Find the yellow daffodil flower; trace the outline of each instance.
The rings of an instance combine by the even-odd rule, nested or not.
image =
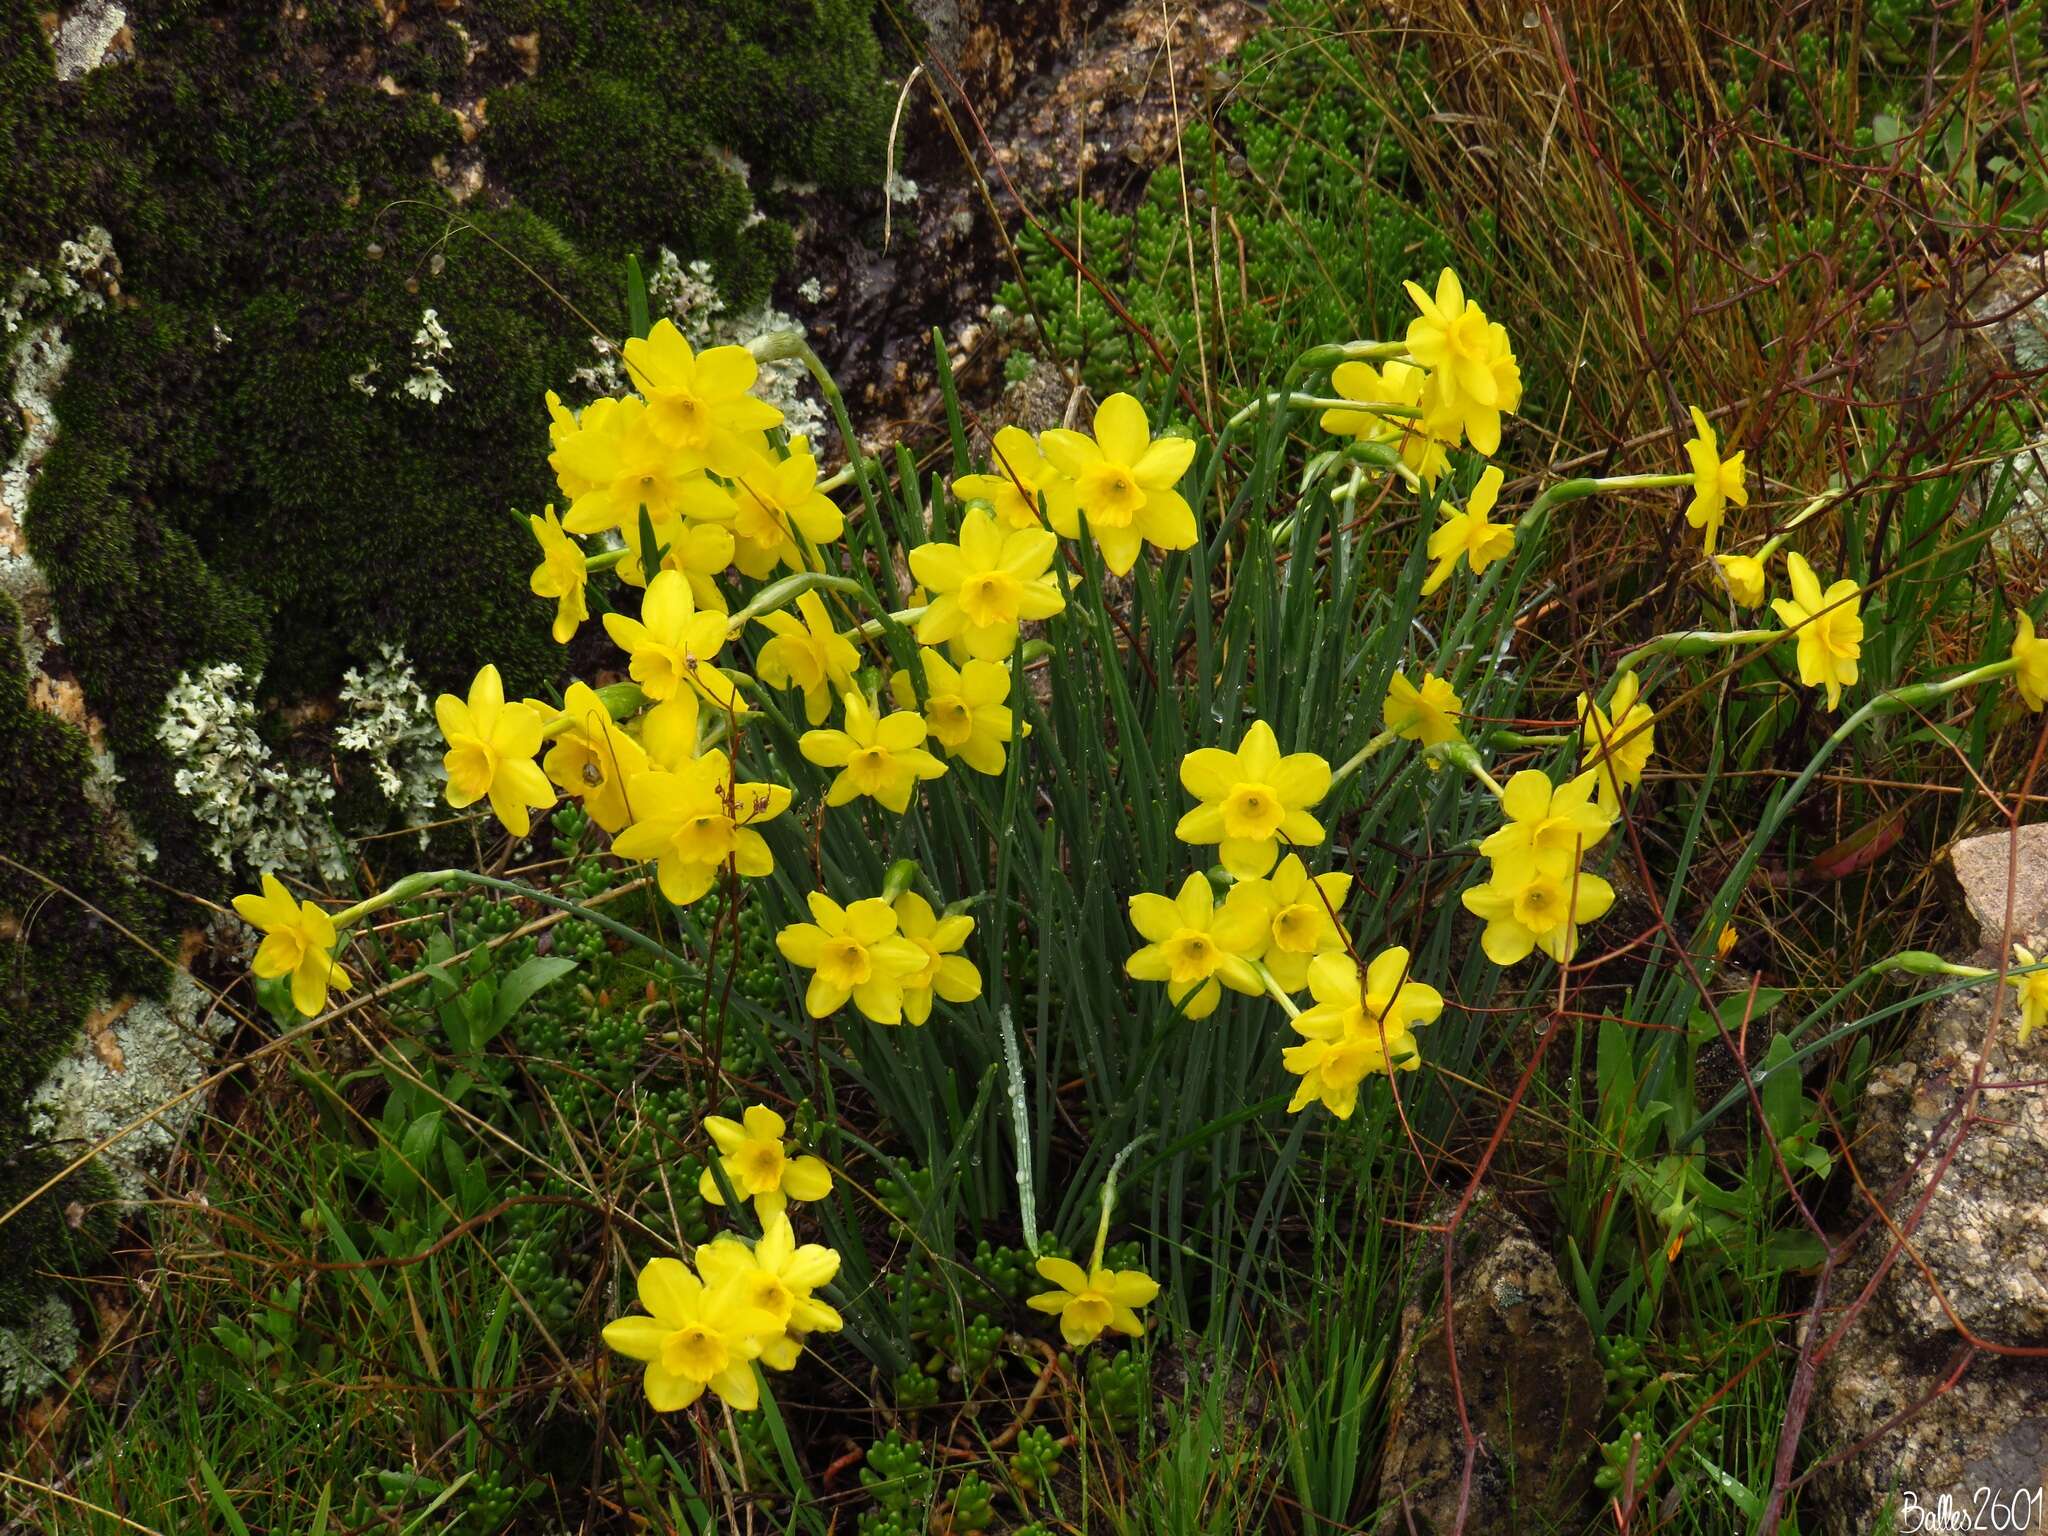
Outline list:
[[[630,397],[620,400],[600,399],[584,410],[577,432],[565,439],[550,458],[566,495],[571,484],[578,488],[562,525],[569,534],[588,534],[636,526],[642,509],[656,524],[716,514],[731,499],[699,470],[683,465],[672,450],[654,434],[641,401]]]
[[[708,521],[650,523],[661,557],[659,569],[680,572],[688,583],[695,606],[701,610],[725,613],[729,603],[716,578],[734,564],[736,541],[731,527]],[[615,570],[620,580],[628,586],[645,587],[647,580],[638,519],[620,530],[626,549]]]
[[[830,1247],[814,1243],[798,1245],[786,1212],[764,1220],[761,1237],[751,1247],[730,1233],[698,1248],[695,1263],[706,1284],[716,1290],[729,1289],[742,1304],[776,1319],[776,1333],[763,1339],[759,1362],[770,1369],[789,1370],[797,1363],[807,1333],[840,1331],[844,1322],[837,1310],[813,1295],[816,1288],[830,1283],[840,1268],[841,1256]]]
[[[586,596],[588,577],[582,550],[563,530],[554,508],[550,505],[543,516],[528,516],[528,522],[541,551],[542,561],[530,575],[529,588],[534,595],[557,600],[557,607],[551,633],[556,642],[566,644],[589,615]]]
[[[1490,465],[1483,473],[1462,512],[1447,502],[1442,509],[1445,521],[1431,533],[1427,554],[1437,563],[1421,588],[1421,596],[1430,596],[1448,580],[1461,557],[1467,560],[1475,576],[1512,551],[1516,532],[1512,524],[1495,524],[1487,520],[1504,480],[1503,471]]]
[[[756,827],[781,815],[792,801],[789,787],[771,782],[736,782],[726,753],[716,750],[678,763],[672,771],[637,772],[627,782],[626,797],[634,822],[614,837],[613,852],[625,859],[657,859],[657,880],[664,897],[678,905],[692,904],[706,894],[729,863],[738,876],[757,879],[773,873],[773,854]]]
[[[764,1224],[784,1214],[788,1201],[816,1201],[826,1198],[832,1186],[831,1172],[822,1159],[813,1155],[792,1155],[793,1143],[785,1141],[787,1127],[783,1117],[765,1105],[749,1106],[738,1123],[724,1116],[707,1116],[702,1125],[714,1144],[723,1171],[735,1194],[751,1201],[756,1215]],[[725,1198],[708,1166],[700,1175],[698,1193],[710,1204],[723,1206]]]
[[[1698,406],[1688,408],[1697,434],[1684,444],[1692,466],[1694,493],[1685,513],[1688,524],[1704,531],[1704,552],[1712,556],[1727,506],[1746,507],[1748,500],[1744,469],[1744,451],[1738,451],[1724,459],[1719,456],[1717,435]]]
[[[619,833],[633,818],[626,791],[627,781],[648,768],[645,750],[612,717],[595,691],[579,680],[568,687],[562,712],[569,722],[554,738],[542,762],[543,771],[556,787],[579,799],[591,820],[608,833]]]
[[[1287,854],[1268,878],[1242,880],[1232,889],[1233,898],[1255,902],[1262,907],[1268,935],[1262,958],[1266,968],[1283,990],[1294,993],[1304,987],[1310,963],[1318,954],[1344,946],[1336,920],[1350,892],[1352,876],[1339,872],[1310,877],[1299,855]]]
[[[954,495],[964,501],[987,502],[1000,526],[1014,530],[1038,529],[1046,525],[1040,514],[1040,494],[1051,492],[1062,477],[1046,458],[1030,433],[1012,424],[997,431],[992,439],[990,472],[957,477],[952,484]]]
[[[1519,369],[1503,327],[1489,321],[1481,308],[1467,300],[1456,275],[1448,266],[1441,271],[1433,297],[1412,280],[1403,286],[1421,313],[1407,328],[1406,339],[1413,362],[1429,370],[1436,398],[1424,401],[1426,416],[1456,421],[1477,451],[1488,456],[1498,451],[1501,433],[1500,416],[1518,411],[1522,390]],[[1432,422],[1431,430],[1441,433],[1444,428]]]
[[[2025,1046],[2032,1032],[2048,1018],[2048,970],[2019,977],[2017,981],[2017,988],[2022,1014],[2017,1040],[2018,1045]],[[2023,967],[2039,964],[2039,957],[2026,947],[2014,945],[2015,960]]]
[[[556,796],[541,767],[533,761],[541,746],[542,719],[524,703],[505,701],[498,668],[487,663],[475,676],[466,701],[452,694],[440,694],[435,703],[436,716],[449,748],[443,759],[447,779],[446,796],[449,806],[460,810],[487,796],[493,812],[514,836],[526,837],[531,827],[530,810],[553,806]]]
[[[714,665],[727,640],[728,620],[723,613],[697,609],[686,577],[676,570],[663,570],[647,585],[638,620],[615,612],[602,616],[605,628],[615,643],[629,655],[629,673],[651,701],[689,698],[692,710],[699,696],[722,710],[744,713],[745,706],[731,680]]]
[[[974,964],[959,952],[973,931],[975,920],[967,915],[938,916],[922,895],[907,891],[893,903],[900,935],[919,948],[924,962],[918,971],[903,978],[903,1014],[911,1025],[922,1025],[928,1021],[934,995],[951,1003],[965,1003],[981,995],[982,979]]]
[[[814,972],[806,993],[806,1009],[813,1018],[828,1017],[850,998],[861,1013],[877,1024],[894,1025],[902,1022],[905,984],[925,970],[929,958],[922,948],[899,934],[897,914],[890,904],[878,897],[856,900],[843,908],[822,893],[812,892],[807,899],[814,922],[788,924],[777,933],[777,950],[792,964]]]
[[[1444,1003],[1437,989],[1409,978],[1410,952],[1395,946],[1382,952],[1367,965],[1362,986],[1358,965],[1348,953],[1332,951],[1318,955],[1308,967],[1307,980],[1315,1004],[1289,1022],[1305,1043],[1283,1050],[1283,1065],[1302,1079],[1289,1104],[1292,1113],[1319,1099],[1339,1119],[1348,1119],[1355,1108],[1359,1089],[1366,1076],[1419,1067],[1419,1051],[1412,1028],[1435,1021]]]
[[[1482,950],[1496,965],[1513,966],[1538,948],[1562,964],[1575,955],[1580,927],[1605,915],[1615,899],[1612,887],[1603,879],[1580,868],[1574,860],[1556,855],[1512,854],[1494,860],[1489,881],[1463,892],[1462,905],[1487,923],[1482,935]]]
[[[1107,1329],[1131,1337],[1140,1337],[1145,1329],[1135,1310],[1150,1303],[1159,1295],[1160,1285],[1142,1270],[1113,1271],[1097,1265],[1091,1272],[1064,1258],[1045,1256],[1036,1260],[1037,1273],[1058,1288],[1026,1298],[1030,1309],[1059,1317],[1063,1339],[1073,1349],[1085,1348]]]
[[[1596,802],[1596,776],[1589,771],[1556,786],[1542,770],[1529,769],[1515,773],[1504,787],[1501,802],[1508,823],[1482,841],[1479,851],[1493,860],[1508,856],[1557,854],[1577,859],[1603,839],[1613,822],[1612,814]]]
[[[1618,676],[1609,705],[1604,711],[1588,694],[1579,695],[1577,705],[1581,726],[1581,765],[1597,772],[1596,799],[1601,807],[1618,815],[1622,792],[1639,784],[1654,747],[1654,715],[1641,696],[1637,675],[1631,669]]]
[[[1786,572],[1793,597],[1774,600],[1771,607],[1788,630],[1796,630],[1798,664],[1802,685],[1826,687],[1831,711],[1839,706],[1842,689],[1858,681],[1860,648],[1864,633],[1857,582],[1847,577],[1838,580],[1824,590],[1804,556],[1792,551],[1786,556]]]
[[[1330,764],[1314,753],[1281,754],[1272,728],[1261,719],[1250,726],[1235,751],[1205,747],[1186,754],[1179,767],[1182,786],[1201,803],[1180,818],[1174,835],[1194,845],[1218,844],[1221,865],[1240,880],[1265,875],[1273,866],[1282,842],[1298,848],[1322,843],[1324,827],[1307,811],[1328,793],[1331,783]]]
[[[256,975],[267,980],[289,976],[292,1002],[299,1014],[311,1018],[326,1010],[328,990],[347,991],[353,987],[353,978],[333,957],[339,936],[330,916],[311,901],[296,902],[275,875],[265,871],[261,877],[261,894],[238,894],[231,902],[237,914],[264,935],[250,966]]]
[[[734,345],[718,346],[696,353],[670,320],[658,321],[647,336],[626,341],[622,356],[629,379],[646,401],[648,419],[658,439],[673,450],[687,468],[708,468],[724,476],[736,473],[747,454],[753,435],[782,424],[782,412],[750,394],[759,366],[746,348]]]
[[[743,1303],[735,1290],[709,1288],[680,1260],[664,1257],[651,1260],[637,1276],[638,1297],[647,1315],[632,1314],[613,1320],[602,1330],[606,1345],[629,1359],[645,1363],[644,1389],[655,1412],[675,1412],[695,1402],[707,1388],[736,1411],[751,1411],[759,1405],[759,1384],[751,1363],[761,1352],[761,1340],[780,1331],[769,1315]]]
[[[862,694],[852,690],[844,695],[845,729],[816,729],[805,732],[798,743],[802,756],[815,765],[839,770],[827,792],[826,805],[838,807],[865,795],[898,815],[906,812],[917,781],[942,776],[947,767],[924,747],[928,729],[922,715],[906,710],[880,717]]]
[[[1419,688],[1399,672],[1393,676],[1383,708],[1383,723],[1396,737],[1416,741],[1426,748],[1461,739],[1457,723],[1462,711],[1462,701],[1447,681],[1426,670]]]
[[[1365,441],[1397,444],[1404,462],[1424,484],[1433,486],[1448,465],[1448,448],[1456,446],[1456,435],[1448,439],[1433,434],[1427,417],[1383,416],[1370,411],[1333,408],[1323,412],[1319,422],[1324,431]],[[1377,369],[1365,362],[1345,362],[1332,369],[1331,384],[1336,393],[1344,399],[1379,402],[1422,410],[1427,371],[1397,358]]]
[[[2016,664],[2015,683],[2028,710],[2040,713],[2048,699],[2048,639],[2038,638],[2031,617],[2023,610],[2016,613],[2016,630],[2010,654]]]
[[[802,692],[807,722],[815,727],[828,717],[834,696],[853,688],[853,675],[860,667],[860,656],[851,639],[835,628],[821,595],[808,591],[797,598],[797,616],[777,610],[760,615],[756,620],[774,636],[759,649],[756,671],[763,682],[778,688],[796,688]]]
[[[765,578],[780,566],[795,570],[808,569],[812,563],[799,540],[815,548],[837,541],[844,531],[844,513],[817,485],[817,463],[804,438],[791,439],[788,456],[778,460],[761,453],[752,457],[735,473],[735,560],[742,572],[753,579]]]
[[[930,737],[948,757],[958,758],[974,771],[988,775],[1002,775],[1014,723],[1007,701],[1012,677],[1006,664],[970,658],[958,670],[937,650],[925,649],[920,652],[928,693],[923,715]],[[913,679],[907,671],[898,671],[890,679],[890,694],[901,710],[917,708]]]
[[[1083,514],[1107,570],[1116,575],[1128,574],[1145,542],[1165,551],[1191,548],[1199,535],[1193,511],[1176,487],[1195,455],[1195,443],[1179,436],[1152,437],[1143,406],[1128,393],[1115,393],[1102,402],[1095,415],[1093,437],[1066,428],[1049,429],[1040,436],[1041,451],[1064,479],[1048,490],[1048,516],[1055,531],[1065,538],[1078,537]]]
[[[1169,1000],[1191,1020],[1205,1018],[1215,1010],[1223,984],[1249,996],[1263,992],[1263,984],[1254,965],[1266,943],[1266,913],[1262,902],[1235,892],[1219,908],[1206,875],[1191,874],[1173,899],[1156,893],[1139,893],[1129,899],[1130,921],[1147,943],[1128,957],[1124,971],[1136,980],[1165,982]]]
[[[1764,601],[1767,584],[1766,568],[1762,559],[1752,556],[1718,554],[1713,557],[1736,605],[1743,608],[1755,608]]]
[[[990,661],[1004,660],[1016,648],[1021,621],[1044,619],[1063,610],[1066,603],[1049,571],[1057,550],[1056,535],[1038,527],[1005,531],[990,512],[970,507],[962,520],[957,544],[930,541],[911,550],[907,559],[913,575],[933,595],[917,624],[917,639],[926,646],[959,638],[972,657]]]

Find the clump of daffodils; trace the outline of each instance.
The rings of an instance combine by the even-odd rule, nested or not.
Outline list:
[[[1612,885],[1586,867],[1585,854],[1605,838],[1613,819],[1597,800],[1594,774],[1587,773],[1560,784],[1533,768],[1511,776],[1500,797],[1506,823],[1480,844],[1490,867],[1487,881],[1462,893],[1463,906],[1486,923],[1480,940],[1488,958],[1501,966],[1516,965],[1538,949],[1562,965],[1575,957],[1582,926],[1604,916],[1615,900]]]
[[[847,889],[817,830],[828,815],[887,850],[933,830],[919,819],[932,796],[1023,768],[1039,626],[1060,627],[1077,593],[1204,539],[1190,479],[1198,448],[1127,393],[1103,399],[1086,430],[1000,428],[985,467],[952,480],[953,497],[896,550],[840,549],[857,506],[824,471],[809,438],[762,394],[760,361],[744,346],[697,346],[666,319],[624,346],[615,392],[574,411],[546,397],[556,499],[524,522],[536,544],[529,585],[555,640],[609,639],[606,671],[517,698],[492,664],[436,703],[447,805],[520,841],[563,796],[676,908],[816,867],[774,940],[819,1034],[921,1025],[974,1006],[984,990],[976,955],[1009,936],[977,930],[975,891],[950,899],[901,862],[879,889]],[[1336,770],[1307,723],[1288,741],[1260,718],[1192,747],[1171,783],[1130,786],[1172,810],[1188,859],[1155,890],[1126,893],[1131,991],[1169,1027],[1200,1026],[1221,1007],[1277,1007],[1274,1052],[1294,1081],[1288,1109],[1352,1117],[1372,1078],[1417,1070],[1446,1001],[1405,947],[1383,945],[1346,868],[1346,777],[1382,746],[1411,742],[1430,767],[1467,772],[1499,816],[1477,847],[1481,876],[1460,895],[1487,960],[1507,968],[1541,954],[1566,967],[1616,896],[1598,868],[1654,753],[1656,716],[1633,669],[1577,700],[1576,729],[1538,739],[1497,731],[1459,695],[1479,673],[1469,642],[1446,641],[1436,659],[1382,656],[1381,734]],[[606,1325],[606,1345],[640,1365],[650,1406],[675,1412],[710,1394],[740,1412],[760,1403],[760,1369],[786,1370],[841,1317],[818,1293],[838,1275],[840,1254],[797,1236],[794,1207],[830,1196],[834,1174],[766,1104],[708,1117],[700,1197],[761,1228],[648,1262],[635,1277],[640,1310]],[[1480,603],[1543,506],[1505,507],[1507,472],[1491,462],[1524,395],[1511,339],[1446,267],[1430,289],[1406,283],[1415,311],[1400,342],[1346,344],[1315,407],[1357,471],[1438,495],[1417,600],[1459,582]],[[263,937],[253,965],[310,1018],[354,984],[338,958],[348,926],[385,897],[336,913],[292,895],[270,874],[234,907]],[[1687,472],[1572,483],[1692,493],[1684,512],[1736,606],[1760,607],[1780,533],[1749,556],[1715,552],[1730,510],[1749,505],[1745,463],[1694,409]],[[1826,690],[1831,710],[1857,681],[1863,623],[1854,582],[1824,584],[1800,554],[1786,553],[1789,596],[1771,605],[1796,643],[1801,684]],[[1104,1263],[1110,1189],[1090,1261],[1039,1258],[1049,1290],[1028,1299],[1078,1349],[1107,1334],[1139,1336],[1157,1281]],[[2022,614],[2007,672],[2032,710],[2048,699],[2048,647]],[[1576,749],[1576,766],[1490,773],[1481,754],[1500,744]],[[870,577],[900,565],[918,589],[890,613]],[[2022,1041],[2048,1014],[2048,983],[2024,977]],[[1711,645],[1780,637],[1679,636]],[[795,742],[795,754],[770,757],[762,741]]]
[[[714,1115],[703,1123],[716,1151],[717,1173],[707,1166],[698,1191],[711,1205],[725,1205],[724,1186],[751,1200],[762,1230],[752,1243],[730,1232],[698,1247],[693,1266],[670,1256],[652,1259],[636,1276],[641,1313],[617,1317],[602,1330],[605,1343],[616,1352],[645,1366],[642,1385],[655,1412],[674,1412],[695,1403],[707,1390],[734,1411],[751,1411],[760,1405],[760,1382],[754,1366],[785,1372],[797,1364],[808,1334],[840,1331],[844,1323],[838,1311],[814,1293],[836,1278],[842,1257],[827,1245],[797,1242],[788,1202],[823,1200],[833,1187],[830,1172],[821,1158],[791,1154],[783,1118],[763,1105],[753,1105],[739,1123]]]

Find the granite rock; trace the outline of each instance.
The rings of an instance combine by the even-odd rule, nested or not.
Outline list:
[[[1515,1218],[1494,1207],[1477,1206],[1461,1222],[1452,1288],[1457,1366],[1469,1421],[1480,1439],[1462,1530],[1465,1536],[1500,1536],[1576,1525],[1573,1518],[1590,1487],[1589,1466],[1602,1414],[1603,1379],[1589,1323],[1565,1287],[1550,1255]],[[1456,1526],[1464,1467],[1464,1443],[1440,1306],[1416,1302],[1404,1313],[1401,1351],[1392,1387],[1392,1417],[1379,1493],[1382,1512],[1375,1536],[1447,1536]]]

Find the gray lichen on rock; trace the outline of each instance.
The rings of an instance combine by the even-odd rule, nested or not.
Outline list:
[[[17,1328],[0,1328],[0,1410],[12,1408],[59,1382],[76,1361],[80,1351],[80,1338],[70,1306],[59,1296],[48,1295],[39,1303],[26,1323]]]
[[[120,1133],[101,1158],[123,1199],[135,1203],[147,1197],[148,1182],[204,1105],[204,1096],[187,1092],[204,1078],[214,1059],[214,1048],[231,1019],[210,1005],[208,994],[184,972],[175,972],[164,1001],[145,998],[108,1000],[89,1014],[87,1029],[29,1098],[30,1132],[72,1156]]]

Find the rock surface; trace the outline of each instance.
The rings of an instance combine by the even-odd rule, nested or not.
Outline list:
[[[1962,1362],[1966,1344],[1950,1314],[1980,1339],[2002,1345],[2048,1347],[2048,1092],[2048,1034],[2016,1045],[2016,1003],[2008,996],[1988,1058],[1979,1053],[1992,1022],[1993,992],[1988,986],[1958,994],[1933,1007],[1897,1063],[1873,1072],[1860,1115],[1857,1165],[1863,1187],[1885,1192],[1890,1220],[1911,1239],[1915,1262],[1880,1224],[1835,1280],[1831,1296],[1846,1307],[1876,1281],[1869,1298],[1820,1367],[1810,1437],[1817,1460],[1877,1438],[1819,1476],[1813,1506],[1841,1536],[1877,1529],[1884,1503],[1894,1497],[1932,1511],[1946,1494],[1953,1508],[1968,1511],[1981,1497],[2027,1495],[2026,1519],[1999,1528],[2048,1531],[2038,1491],[2048,1486],[2048,1362],[1978,1355],[1949,1390],[1938,1390]],[[1944,1171],[1936,1172],[1957,1134],[1964,1098],[1981,1061],[1987,1086],[1976,1105],[1974,1123]],[[2048,858],[2035,851],[2018,876],[2022,895],[2048,882]],[[2003,923],[2005,834],[1976,841],[1997,844],[1995,925]],[[1977,875],[1985,868],[1974,856],[1957,862]]]
[[[1118,208],[1133,203],[1153,169],[1171,157],[1180,128],[1202,110],[1212,72],[1240,46],[1261,17],[1250,0],[1204,0],[1165,11],[1147,0],[1057,0],[1041,6],[1014,6],[991,0],[922,0],[917,10],[931,32],[931,65],[905,109],[896,170],[920,190],[893,209],[888,249],[881,248],[879,217],[857,234],[846,229],[843,213],[820,203],[804,243],[802,263],[818,275],[823,303],[804,317],[860,419],[892,439],[906,421],[936,419],[938,405],[930,330],[942,328],[962,390],[984,401],[995,397],[1005,343],[984,321],[996,286],[1012,274],[1004,238],[994,227],[990,206],[1014,239],[1026,210],[1052,219],[1078,190]],[[934,105],[942,97],[953,123]]]
[[[1568,1521],[1585,1492],[1602,1409],[1603,1380],[1590,1327],[1566,1289],[1548,1252],[1511,1215],[1479,1206],[1461,1223],[1452,1292],[1457,1364],[1469,1421],[1480,1438],[1463,1528],[1465,1536],[1501,1536],[1549,1528],[1549,1521]],[[1456,1524],[1464,1466],[1463,1437],[1440,1308],[1411,1305],[1403,1320],[1402,1348],[1392,1390],[1392,1417],[1378,1501],[1384,1508],[1375,1536],[1448,1536]]]
[[[2021,826],[2016,840],[2006,829],[1956,842],[1948,851],[1949,864],[1960,887],[1966,913],[1977,926],[1979,948],[1995,950],[2005,932],[2009,894],[2011,910],[2011,934],[2014,942],[2035,947],[2048,936],[2048,822]],[[2016,875],[2010,874],[2015,848],[2018,854]]]

